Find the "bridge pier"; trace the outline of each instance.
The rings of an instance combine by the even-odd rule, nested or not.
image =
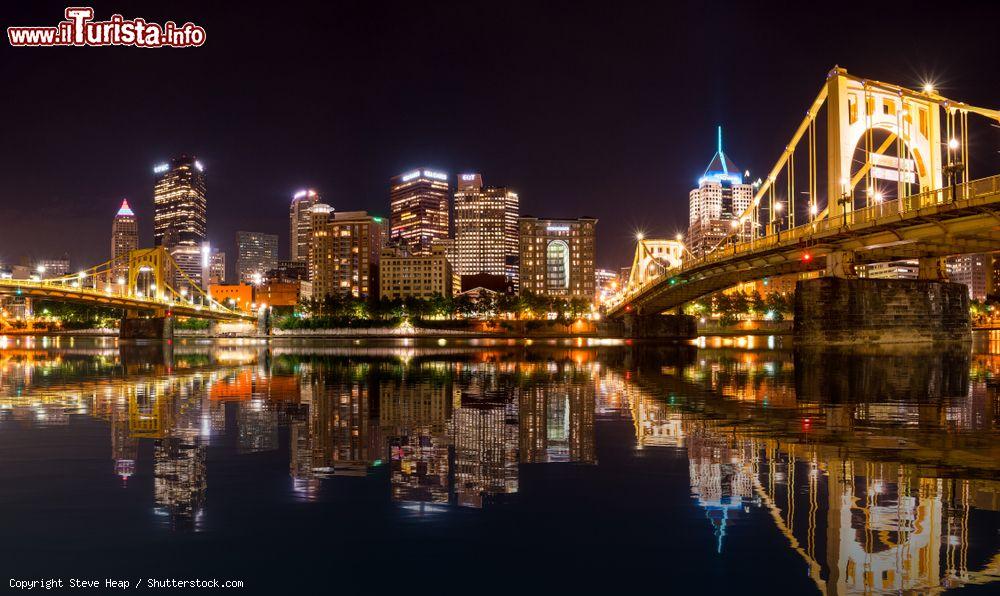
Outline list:
[[[970,327],[968,288],[963,285],[934,280],[911,280],[823,277],[817,279],[801,280],[796,283],[794,333],[796,343],[806,345],[854,345],[970,341]]]
[[[627,312],[622,319],[604,321],[604,328],[600,330],[603,335],[607,335],[635,339],[652,339],[685,340],[697,337],[697,322],[694,316],[679,314],[652,314],[646,315]]]
[[[120,340],[140,340],[171,341],[174,337],[173,316],[166,316],[146,318],[131,317],[127,315],[121,320],[119,334]]]

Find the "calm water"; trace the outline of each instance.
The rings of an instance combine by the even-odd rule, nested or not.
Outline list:
[[[243,580],[251,591],[308,588],[384,594],[625,590],[643,593],[830,593],[928,591],[966,585],[962,593],[1000,592],[1000,402],[995,384],[1000,374],[999,336],[978,336],[972,349],[837,352],[793,349],[779,338],[700,339],[693,346],[575,341],[178,342],[172,346],[121,347],[112,339],[0,338],[0,568],[7,577],[219,578]]]

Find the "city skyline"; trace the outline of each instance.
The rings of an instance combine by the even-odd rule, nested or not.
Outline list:
[[[303,6],[296,13],[307,30],[333,18],[340,24],[332,38],[343,58],[323,65],[308,56],[311,44],[270,47],[265,55],[246,48],[239,38],[265,25],[257,12],[233,16],[208,6],[180,4],[162,13],[203,23],[214,37],[201,49],[151,53],[115,49],[20,52],[17,69],[6,59],[0,68],[14,84],[31,83],[30,72],[48,69],[84,92],[73,95],[86,119],[71,117],[62,99],[27,93],[0,99],[14,119],[3,156],[7,168],[0,194],[0,259],[13,261],[28,249],[40,258],[69,252],[75,263],[100,262],[107,218],[124,197],[136,209],[144,239],[151,223],[149,168],[183,151],[198,155],[211,175],[209,238],[227,250],[238,228],[278,234],[287,247],[287,196],[299,188],[317,188],[337,210],[364,210],[386,216],[385,179],[423,163],[447,172],[480,171],[520,192],[523,212],[550,217],[593,215],[604,222],[598,266],[614,268],[628,261],[627,239],[639,228],[664,237],[686,228],[686,194],[702,170],[716,125],[727,127],[727,151],[752,172],[763,172],[786,141],[789,124],[809,100],[799,78],[840,64],[866,76],[918,86],[927,77],[935,78],[943,92],[988,105],[993,84],[979,73],[974,58],[991,53],[987,35],[949,28],[902,55],[874,55],[876,24],[866,24],[832,41],[834,33],[793,30],[781,45],[761,36],[705,36],[712,27],[694,7],[677,8],[663,31],[657,31],[665,20],[652,9],[630,12],[609,25],[598,12],[580,8],[554,34],[542,25],[554,17],[553,8],[525,7],[473,16],[471,8],[422,10],[410,7],[340,9]],[[439,32],[444,51],[456,48],[446,34],[473,17],[489,32],[512,30],[523,40],[513,51],[479,44],[454,52],[421,49],[411,56],[381,28],[376,38],[390,40],[378,55],[370,52],[372,42],[353,30],[391,16],[389,25],[410,20]],[[803,14],[791,9],[733,7],[727,15],[753,32],[776,31]],[[140,99],[166,69],[183,71],[194,94],[168,89],[160,97]],[[58,16],[52,6],[17,6],[11,22],[47,22]],[[479,73],[509,80],[507,86],[471,89]],[[451,72],[456,76],[416,80],[404,64],[422,65],[412,71]],[[691,46],[691,59],[683,65],[670,59],[677,46]],[[430,97],[417,105],[395,91],[404,88]],[[262,67],[227,69],[222,65],[248,63],[243,57],[259,59]],[[286,93],[304,80],[316,88],[307,95]],[[755,68],[730,68],[730,56],[738,56]],[[130,134],[98,134],[104,122]],[[788,55],[784,48],[793,41],[810,50]],[[238,101],[249,94],[259,97],[254,107]],[[113,75],[107,89],[83,81],[106,80]],[[27,202],[38,208],[32,213],[21,212]],[[968,25],[985,28],[986,17]],[[764,85],[767,93],[745,93]],[[47,231],[41,239],[29,227]]]

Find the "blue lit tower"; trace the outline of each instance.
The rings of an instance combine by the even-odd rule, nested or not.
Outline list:
[[[717,150],[704,173],[698,180],[698,186],[690,191],[689,226],[686,241],[688,250],[696,256],[701,256],[709,251],[721,241],[734,229],[733,221],[738,219],[749,206],[753,197],[753,185],[744,183],[744,177],[740,170],[723,151],[721,125],[717,130]],[[749,234],[749,222],[744,222],[740,227],[744,233]]]

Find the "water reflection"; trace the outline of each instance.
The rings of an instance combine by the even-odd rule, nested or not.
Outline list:
[[[994,581],[1000,573],[1000,482],[1000,407],[994,382],[1000,363],[1000,337],[983,336],[972,350],[803,350],[784,345],[780,338],[706,338],[689,345],[588,345],[582,342],[480,342],[399,346],[389,343],[179,343],[173,346],[120,347],[114,340],[8,339],[0,353],[0,430],[71,426],[74,416],[106,421],[112,446],[108,472],[119,476],[123,490],[138,490],[129,479],[146,469],[152,478],[151,510],[169,529],[199,531],[210,516],[211,459],[218,456],[250,462],[270,454],[287,460],[288,499],[321,503],[341,478],[377,484],[396,507],[422,514],[445,514],[465,508],[502,508],[516,504],[527,467],[546,471],[569,465],[582,474],[599,466],[597,428],[603,423],[628,423],[634,435],[620,450],[664,450],[686,459],[692,511],[702,517],[716,557],[726,557],[728,540],[756,524],[766,524],[800,560],[819,591],[831,593],[921,591]]]

